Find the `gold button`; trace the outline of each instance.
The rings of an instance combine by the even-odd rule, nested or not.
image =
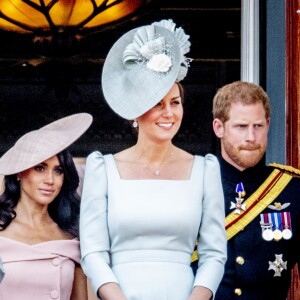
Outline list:
[[[236,261],[239,265],[243,265],[245,262],[244,258],[240,256],[239,255],[236,259]]]
[[[240,296],[242,294],[242,290],[240,288],[236,288],[234,291],[234,293],[238,296]]]

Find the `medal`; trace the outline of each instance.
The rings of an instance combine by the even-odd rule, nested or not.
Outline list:
[[[275,254],[275,260],[274,262],[270,262],[269,260],[269,266],[268,270],[274,270],[275,274],[274,273],[274,277],[280,277],[281,275],[281,273],[284,269],[287,270],[287,261],[284,262],[282,258],[283,255],[281,254],[279,255]]]
[[[267,241],[269,241],[273,240],[274,236],[273,231],[270,229],[265,229],[264,231],[263,229],[262,235],[263,239]]]
[[[235,203],[231,201],[231,204],[230,209],[235,209],[234,212],[234,213],[239,214],[241,214],[242,209],[244,212],[246,209],[246,204],[242,204],[242,203],[244,200],[244,198],[243,198],[246,194],[242,183],[238,183],[236,187],[236,192],[238,195],[238,197],[234,199],[236,199],[236,203]]]
[[[292,234],[291,230],[287,229],[284,229],[282,232],[282,237],[286,240],[287,240],[291,239],[292,235]]]
[[[273,232],[275,242],[276,241],[277,241],[281,240],[283,236],[282,237],[282,233],[279,229],[275,229]]]
[[[291,221],[290,212],[284,212],[280,215],[282,216],[282,220],[283,228],[285,228],[282,232],[282,236],[285,240],[289,240],[292,236],[291,225]]]
[[[273,225],[275,225],[275,228],[273,232],[274,236],[274,240],[277,241],[281,240],[282,238],[282,233],[280,229],[282,225],[281,218],[281,214],[279,213],[272,213],[271,215],[272,217]]]
[[[260,223],[262,230],[262,236],[264,240],[268,241],[272,241],[274,237],[274,235],[272,229],[273,223],[272,225],[271,219],[269,222],[269,218],[268,214],[260,214],[260,219],[261,219]]]
[[[290,229],[290,214],[285,212],[286,213],[282,213],[276,212],[274,213],[260,214],[260,223],[262,230],[262,236],[264,240],[269,241],[273,240],[275,241],[279,241],[283,238],[284,239],[290,239],[292,235],[292,233]],[[281,229],[286,228],[283,230]]]

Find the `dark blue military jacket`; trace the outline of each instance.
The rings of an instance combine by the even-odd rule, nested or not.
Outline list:
[[[294,266],[300,259],[300,179],[295,176],[273,202],[273,209],[268,207],[261,213],[264,214],[278,212],[290,212],[292,236],[289,240],[285,239],[266,241],[262,236],[263,230],[260,223],[261,219],[259,214],[249,225],[228,241],[228,258],[226,263],[224,276],[215,297],[216,300],[232,300],[236,299],[247,300],[286,300],[291,278],[291,271]],[[265,166],[263,160],[255,167],[240,171],[220,158],[220,163],[225,200],[225,206],[226,216],[234,210],[230,208],[233,202],[236,203],[236,187],[238,183],[242,182],[246,193],[245,200],[261,185],[273,170],[275,168]],[[279,270],[276,277],[272,262],[280,262]],[[274,209],[275,202],[287,207],[283,209],[279,210]]]

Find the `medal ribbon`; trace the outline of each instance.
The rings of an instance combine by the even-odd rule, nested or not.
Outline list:
[[[273,231],[276,229],[282,230],[282,225],[281,214],[276,212],[275,212],[271,214],[272,218],[273,228],[272,226]]]
[[[236,193],[240,193],[244,191],[244,187],[242,182],[241,182],[237,184],[236,189]]]
[[[262,227],[267,228],[267,227],[271,227],[272,223],[272,220],[270,218],[270,214],[260,214],[261,221],[260,222],[262,226]]]
[[[272,202],[281,192],[289,182],[292,178],[292,175],[283,172],[275,168],[265,181],[245,202],[247,209],[239,215],[231,213],[226,217],[225,224],[226,232],[228,241],[230,239],[243,229]]]
[[[291,223],[290,212],[283,212],[281,214],[282,222],[282,226],[283,228],[281,229],[290,229],[291,231]]]

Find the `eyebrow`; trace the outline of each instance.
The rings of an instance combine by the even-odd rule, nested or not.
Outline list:
[[[180,94],[179,96],[174,96],[176,97],[171,98],[171,100],[175,100],[176,99],[181,98]]]
[[[173,97],[169,100],[174,100],[180,98],[181,100],[181,96],[179,95],[174,97]],[[161,100],[157,103],[157,104],[164,101],[164,99],[163,99]]]
[[[36,164],[39,165],[47,166],[49,165],[45,162],[40,162],[42,163]],[[61,167],[61,166],[60,162],[58,165],[54,165],[54,167]]]

